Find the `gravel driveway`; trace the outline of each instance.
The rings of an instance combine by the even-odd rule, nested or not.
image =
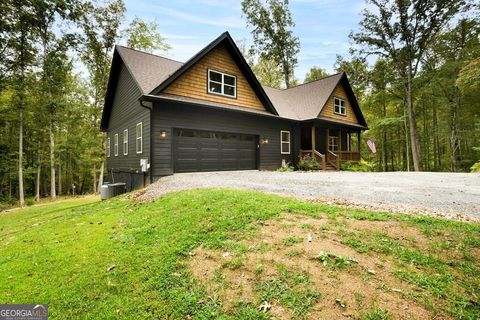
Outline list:
[[[200,188],[220,187],[250,189],[292,196],[317,201],[396,212],[433,215],[465,220],[480,221],[480,175],[464,173],[400,172],[377,173],[341,172],[317,172],[313,173],[256,171],[229,171],[227,172],[190,173],[177,174],[165,177],[145,189],[138,197],[145,200],[156,198],[168,192],[187,189]]]

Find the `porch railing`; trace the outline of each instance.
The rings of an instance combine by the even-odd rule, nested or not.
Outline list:
[[[331,165],[337,170],[340,170],[340,156],[337,154],[329,150],[327,152],[327,162]]]
[[[340,160],[343,161],[351,161],[356,162],[360,161],[360,154],[359,152],[343,151],[338,151],[338,153],[340,156]]]
[[[300,156],[302,157],[306,155],[310,155],[311,157],[315,159],[321,163],[322,170],[326,170],[326,161],[325,156],[326,155],[322,154],[316,150],[300,150]]]

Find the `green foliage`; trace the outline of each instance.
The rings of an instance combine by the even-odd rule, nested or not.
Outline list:
[[[478,162],[477,162],[473,165],[472,166],[470,169],[472,173],[479,173],[480,171],[480,161]]]
[[[288,7],[288,0],[270,0],[264,5],[262,1],[258,0],[243,0],[241,4],[243,13],[245,15],[248,25],[252,27],[252,34],[256,51],[259,56],[270,59],[280,66],[283,74],[283,79],[287,87],[291,87],[291,81],[294,77],[294,69],[297,64],[297,55],[300,49],[300,43],[298,37],[295,37],[291,28],[295,25]]]
[[[366,160],[361,159],[359,162],[355,162],[347,161],[341,163],[341,170],[347,171],[358,172],[367,172],[374,171],[374,165],[370,162],[364,161]]]
[[[326,70],[316,66],[314,66],[310,68],[310,69],[307,73],[305,78],[304,83],[306,83],[321,79],[326,77],[330,75],[326,72]]]
[[[355,259],[336,254],[331,252],[321,251],[318,255],[312,258],[314,260],[320,261],[324,267],[335,269],[344,269],[348,267],[350,267],[358,263]]]
[[[307,171],[313,171],[318,170],[320,169],[320,165],[317,160],[310,155],[306,155],[302,156],[297,164],[297,168],[298,170]]]
[[[296,169],[292,166],[287,165],[287,166],[282,167],[277,169],[276,171],[279,172],[292,172]]]
[[[152,52],[157,50],[166,52],[172,48],[161,35],[158,31],[158,23],[155,21],[148,23],[137,17],[135,17],[130,23],[126,31],[128,37],[127,42],[127,46],[136,49],[149,52]]]
[[[255,75],[262,85],[268,86],[274,88],[280,88],[282,81],[282,72],[278,63],[271,58],[260,56],[257,62],[253,64],[252,69]]]

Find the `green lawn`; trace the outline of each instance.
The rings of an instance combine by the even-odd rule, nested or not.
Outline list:
[[[222,301],[208,295],[204,286],[193,277],[187,266],[190,252],[200,246],[213,249],[231,248],[238,240],[254,238],[264,221],[275,219],[284,212],[328,220],[329,224],[326,228],[335,231],[345,244],[362,254],[379,254],[392,257],[397,261],[395,277],[419,289],[417,296],[408,297],[417,301],[426,301],[427,307],[440,308],[454,318],[477,319],[480,312],[478,298],[480,294],[480,225],[463,223],[422,217],[412,217],[322,205],[256,192],[212,189],[186,191],[170,194],[154,202],[141,204],[122,198],[101,202],[92,197],[74,199],[0,214],[0,303],[48,303],[51,319],[149,318],[196,319],[216,318],[235,319],[268,318],[268,314],[261,312],[256,304],[239,304],[232,310],[222,309]],[[422,252],[400,241],[367,233],[354,232],[348,228],[348,222],[356,220],[396,220],[418,230],[431,239],[428,249]],[[306,317],[309,308],[322,298],[322,292],[311,291],[312,302],[294,317]],[[365,319],[388,319],[388,310],[374,310]],[[293,247],[301,240],[291,236],[283,241],[294,257]],[[448,258],[449,249],[463,253],[453,260]],[[269,295],[269,299],[285,300],[283,290],[279,297]],[[259,296],[265,296],[265,288],[261,289]]]

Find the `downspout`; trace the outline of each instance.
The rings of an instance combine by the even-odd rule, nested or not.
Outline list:
[[[153,134],[152,136],[153,126],[152,124],[153,120],[152,116],[153,110],[152,104],[153,105],[150,101],[150,105],[145,105],[144,103],[145,101],[141,97],[139,100],[141,107],[143,107],[149,110],[150,116],[150,147],[148,160],[150,165],[149,171],[149,184],[153,183],[152,182],[152,178],[153,164],[152,160],[153,146]],[[145,183],[145,176],[144,178],[144,185]]]

